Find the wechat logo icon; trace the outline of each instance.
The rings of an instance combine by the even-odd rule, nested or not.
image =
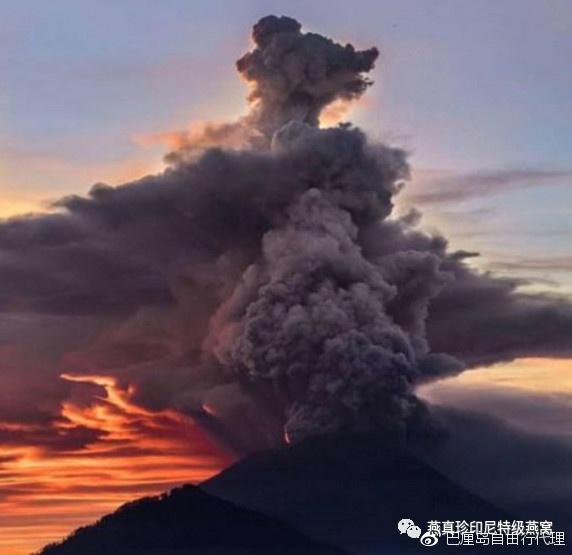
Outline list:
[[[398,529],[401,534],[407,533],[410,538],[416,539],[421,536],[421,529],[417,526],[415,524],[411,519],[401,519],[398,524]]]

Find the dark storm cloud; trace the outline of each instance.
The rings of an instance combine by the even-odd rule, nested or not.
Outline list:
[[[427,413],[414,394],[415,383],[462,371],[462,367],[531,355],[570,356],[571,306],[561,300],[518,293],[518,282],[473,272],[463,262],[473,252],[448,253],[445,238],[423,234],[414,228],[420,215],[413,211],[401,219],[390,219],[394,197],[410,174],[404,151],[369,141],[359,129],[346,125],[322,130],[316,126],[322,108],[334,100],[358,97],[370,83],[363,74],[372,68],[378,50],[357,51],[315,34],[304,34],[293,19],[269,17],[254,26],[255,48],[238,62],[238,68],[252,84],[251,112],[239,121],[211,130],[199,141],[184,143],[166,172],[115,188],[96,184],[87,197],[71,196],[57,202],[58,213],[16,218],[0,223],[0,308],[6,313],[42,314],[66,319],[81,313],[86,322],[98,321],[98,333],[88,346],[68,343],[65,364],[117,375],[121,384],[135,383],[135,400],[155,410],[167,407],[183,410],[236,446],[277,442],[284,432],[292,442],[318,432],[386,429],[402,435]]]
[[[448,252],[446,239],[437,235],[431,235],[410,227],[402,220],[389,220],[382,222],[377,222],[363,231],[362,242],[368,256],[383,256],[396,250],[430,252],[442,261],[440,268],[451,277],[451,281],[431,302],[426,324],[429,343],[433,350],[449,353],[471,366],[495,363],[529,356],[572,357],[572,306],[566,298],[548,294],[527,294],[519,292],[519,287],[525,283],[519,279],[497,277],[491,274],[475,271],[465,264],[464,260],[476,254],[463,251]]]
[[[550,357],[572,357],[572,306],[566,298],[544,294],[525,294],[517,292],[521,280],[494,277],[471,271],[465,266],[447,260],[443,266],[456,277],[451,286],[436,299],[427,324],[429,341],[434,349],[442,350],[460,358],[470,365],[474,366],[510,360],[521,357],[539,356]]]
[[[486,171],[468,174],[452,175],[431,178],[414,192],[408,195],[408,199],[412,202],[416,202],[422,204],[454,203],[481,197],[490,196],[516,189],[544,186],[548,184],[569,183],[572,179],[572,174],[568,171],[525,169],[522,170]]]

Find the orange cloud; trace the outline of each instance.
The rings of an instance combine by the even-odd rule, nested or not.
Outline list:
[[[53,433],[63,435],[80,430],[95,430],[96,434],[88,437],[86,445],[55,449],[26,442],[26,438],[33,438],[34,426],[0,424],[0,430],[21,435],[21,442],[0,447],[0,538],[0,552],[4,555],[23,555],[64,536],[76,527],[90,522],[127,501],[139,496],[161,492],[183,482],[200,482],[217,472],[230,462],[230,458],[213,445],[190,419],[173,411],[150,412],[131,402],[132,388],[122,389],[112,376],[79,376],[64,374],[61,378],[78,385],[100,388],[100,394],[85,404],[67,402],[62,405],[60,418],[55,421]]]
[[[516,389],[537,394],[553,394],[572,395],[572,361],[568,359],[527,358],[529,359],[518,359],[512,362],[495,365],[487,368],[465,372],[454,378],[447,380],[450,385],[463,388],[474,387],[499,387]]]
[[[194,123],[185,130],[181,130],[135,135],[132,140],[140,146],[147,147],[159,145],[166,147],[169,152],[176,151],[182,149],[199,152],[211,147],[222,147],[234,149],[243,147],[248,144],[252,136],[252,131],[240,118],[231,123],[200,121]]]
[[[228,123],[220,122],[198,121],[191,124],[187,129],[150,133],[137,134],[132,137],[135,144],[144,147],[164,146],[170,152],[182,149],[200,150],[213,147],[240,148],[248,144],[253,132],[243,118],[237,117],[234,122]],[[362,99],[347,100],[339,99],[326,106],[320,116],[320,126],[325,127],[334,126],[345,120],[349,113],[358,105],[364,106],[366,101]]]
[[[324,108],[324,109],[320,115],[319,121],[320,127],[330,127],[336,125],[345,119],[357,101],[349,101],[338,99]]]

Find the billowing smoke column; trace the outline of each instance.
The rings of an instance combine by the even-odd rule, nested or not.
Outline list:
[[[409,173],[403,152],[380,145],[370,145],[361,131],[348,127],[318,129],[320,111],[333,100],[357,98],[370,82],[361,74],[372,69],[378,50],[357,51],[350,45],[343,47],[319,35],[300,33],[300,24],[289,18],[266,17],[254,26],[255,49],[237,62],[238,69],[253,83],[252,110],[246,120],[271,141],[269,151],[261,154],[287,182],[284,202],[272,216],[269,227],[258,238],[260,246],[256,260],[247,268],[231,294],[213,316],[210,333],[204,345],[223,366],[280,410],[287,439],[292,442],[312,434],[337,431],[406,430],[408,422],[420,407],[412,392],[414,380],[422,376],[428,349],[425,339],[424,321],[429,300],[438,293],[448,277],[439,270],[439,260],[432,255],[412,252],[377,258],[365,256],[358,239],[363,228],[390,215],[392,197]],[[407,282],[423,279],[424,286],[401,300],[401,309],[408,319],[400,326],[387,310]],[[439,369],[435,356],[432,371],[436,374],[451,370],[451,358]]]
[[[287,121],[300,121],[317,127],[321,110],[335,100],[351,100],[359,97],[371,83],[362,73],[371,71],[378,56],[377,48],[357,52],[352,45],[342,46],[320,35],[312,33],[302,34],[300,22],[287,17],[265,17],[254,26],[252,36],[257,47],[237,61],[237,70],[254,86],[249,98],[252,103],[252,109],[248,119],[249,124],[268,138]]]
[[[380,258],[366,258],[359,242],[360,229],[390,214],[392,196],[407,171],[402,152],[380,146],[371,147],[361,132],[350,128],[319,129],[294,121],[279,129],[273,137],[272,156],[284,162],[299,189],[277,218],[276,224],[262,236],[261,252],[255,263],[249,266],[228,300],[217,311],[207,343],[223,366],[233,369],[239,378],[275,398],[285,416],[285,428],[289,441],[320,432],[404,428],[418,405],[412,393],[413,381],[422,376],[428,349],[425,339],[424,324],[428,301],[441,290],[448,277],[439,270],[439,260],[430,253],[403,252]],[[406,316],[400,326],[387,310],[401,294],[400,309]],[[433,373],[451,370],[450,358],[442,368],[435,368],[434,356]],[[422,287],[415,287],[414,281],[423,281]]]
[[[206,128],[207,137],[189,139],[183,148],[168,157],[172,165],[165,173],[119,187],[95,186],[87,198],[72,196],[59,201],[60,212],[14,219],[0,223],[0,303],[6,323],[15,312],[40,322],[49,317],[69,327],[96,329],[90,345],[65,345],[68,363],[88,360],[99,369],[135,386],[136,400],[150,408],[174,408],[190,413],[220,437],[242,450],[327,432],[388,432],[402,437],[428,418],[427,411],[414,395],[414,384],[460,371],[465,363],[475,365],[529,355],[571,356],[572,310],[569,304],[541,295],[525,295],[517,291],[518,282],[475,273],[464,264],[462,253],[447,253],[446,240],[416,231],[414,215],[401,219],[391,218],[392,199],[409,175],[404,152],[368,141],[361,131],[346,124],[324,129],[317,127],[321,110],[333,101],[357,99],[371,82],[363,75],[373,68],[378,50],[357,51],[315,34],[302,34],[299,23],[287,17],[265,17],[254,26],[255,49],[238,60],[238,69],[251,84],[251,111],[237,122]]]

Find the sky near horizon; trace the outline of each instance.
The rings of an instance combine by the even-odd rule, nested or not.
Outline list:
[[[402,214],[414,206],[423,212],[422,226],[444,232],[454,248],[482,253],[470,263],[488,271],[525,279],[524,288],[572,297],[572,159],[572,73],[568,70],[572,51],[572,4],[564,0],[531,1],[361,0],[347,3],[326,1],[148,1],[0,0],[0,71],[3,77],[0,92],[0,218],[49,209],[50,202],[71,193],[86,193],[95,182],[118,184],[161,171],[170,133],[189,128],[194,121],[232,120],[246,111],[246,87],[233,68],[236,58],[251,47],[249,32],[254,21],[270,13],[295,17],[308,29],[363,48],[378,46],[382,54],[372,75],[375,83],[346,117],[375,137],[409,150],[414,177],[401,194],[396,210]],[[10,474],[9,493],[0,503],[0,512],[12,514],[0,527],[0,552],[20,555],[135,496],[160,490],[187,479],[200,480],[227,464],[229,457],[217,451],[192,427],[179,430],[176,413],[145,413],[103,376],[66,376],[75,392],[64,416],[77,426],[97,424],[102,433],[87,452],[40,457],[32,448],[17,446],[3,453]],[[520,413],[501,394],[535,395],[559,396],[546,424],[529,413],[525,425],[542,432],[555,423],[568,438],[572,390],[570,361],[525,359],[498,368],[472,372],[423,390],[423,395],[435,403],[466,404],[470,394],[501,387],[488,408],[500,418]],[[84,488],[84,481],[95,479],[87,459],[108,461],[107,487],[97,492]],[[100,389],[96,405],[85,407],[80,390],[87,384]],[[124,459],[114,442],[146,457]],[[77,514],[69,515],[70,503],[85,503]],[[25,496],[32,478],[40,493]],[[192,454],[186,443],[194,437]]]

